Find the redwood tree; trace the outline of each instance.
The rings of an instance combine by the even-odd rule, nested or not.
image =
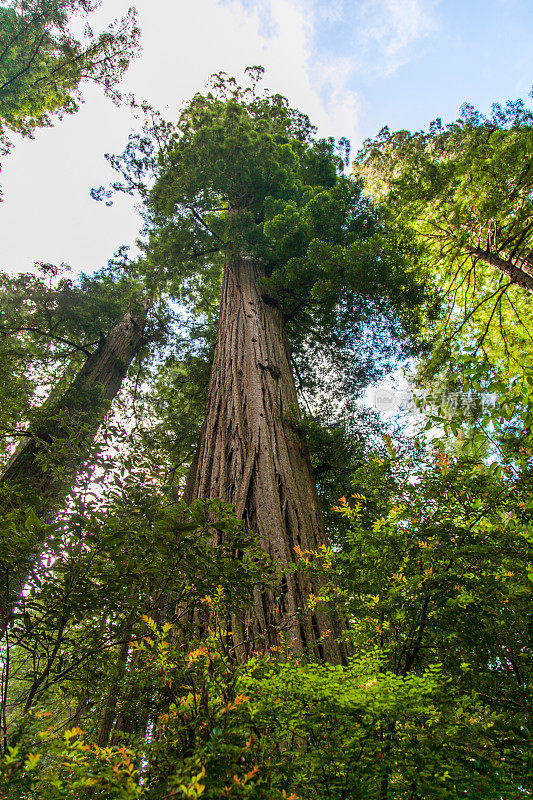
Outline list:
[[[3,624],[7,623],[30,571],[32,562],[42,548],[46,527],[37,523],[37,519],[50,523],[73,484],[80,465],[86,457],[109,405],[119,391],[129,366],[144,344],[144,332],[149,302],[143,301],[127,311],[87,359],[63,395],[56,400],[51,400],[44,405],[38,419],[27,431],[24,442],[15,453],[0,478],[0,514],[4,520],[5,537],[0,568],[0,613]],[[12,525],[26,518],[24,539],[13,536]]]
[[[334,663],[346,657],[335,619],[323,610],[308,611],[308,596],[319,591],[312,581],[292,569],[300,551],[315,550],[325,543],[324,527],[304,436],[301,431],[290,344],[302,354],[310,338],[340,339],[374,316],[388,321],[390,329],[398,325],[398,312],[407,327],[417,321],[412,309],[423,295],[407,268],[406,251],[382,228],[370,204],[362,199],[359,184],[343,176],[343,164],[332,140],[317,139],[310,121],[278,95],[256,94],[255,81],[261,70],[251,70],[253,88],[243,90],[232,80],[219,75],[210,94],[196,96],[182,114],[159,163],[158,178],[148,201],[151,229],[146,259],[168,275],[176,296],[186,300],[222,276],[218,336],[211,375],[206,416],[197,455],[189,476],[185,499],[219,497],[234,504],[246,527],[259,535],[264,550],[284,568],[276,592],[256,590],[251,612],[232,622],[234,642],[240,654],[277,645],[284,630],[297,653],[308,649]]]

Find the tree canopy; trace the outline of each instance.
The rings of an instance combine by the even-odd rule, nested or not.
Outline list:
[[[437,119],[427,131],[415,132],[382,130],[376,139],[366,141],[355,162],[355,171],[364,177],[367,190],[395,219],[401,219],[413,230],[419,243],[426,248],[429,267],[445,293],[448,311],[438,335],[442,352],[447,356],[452,341],[473,346],[490,360],[499,362],[508,378],[519,372],[522,353],[531,347],[531,306],[529,294],[533,289],[532,235],[533,209],[531,198],[533,142],[532,113],[522,100],[494,106],[489,118],[467,105],[463,107],[459,119],[447,126]]]
[[[80,83],[89,80],[101,85],[108,94],[118,96],[115,89],[137,48],[139,34],[133,9],[121,20],[96,36],[87,25],[83,40],[76,38],[68,28],[73,15],[89,13],[99,6],[98,0],[5,0],[0,7],[0,146],[5,150],[9,148],[8,130],[31,136],[36,128],[51,125],[54,117],[77,111],[81,100]]]

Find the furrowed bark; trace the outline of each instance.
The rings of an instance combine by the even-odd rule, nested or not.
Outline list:
[[[258,535],[265,552],[284,566],[298,561],[295,549],[316,550],[325,540],[323,521],[305,440],[298,426],[299,415],[295,385],[290,364],[288,342],[281,313],[275,300],[262,295],[257,282],[263,273],[259,263],[248,257],[228,256],[225,265],[217,342],[209,387],[207,411],[197,455],[191,469],[185,495],[185,500],[219,498],[235,505],[238,516],[244,519],[246,528]],[[321,609],[311,613],[307,608],[308,596],[319,589],[308,576],[296,573],[282,576],[277,591],[254,590],[253,609],[232,622],[233,638],[239,657],[244,658],[255,650],[264,650],[280,644],[280,634],[285,630],[296,653],[309,652],[332,663],[341,663],[345,658],[344,647],[335,641],[339,625]]]
[[[120,388],[129,366],[142,345],[148,306],[146,301],[134,311],[128,311],[89,357],[63,396],[43,410],[42,420],[31,429],[26,441],[13,456],[0,479],[0,517],[19,513],[25,515],[31,509],[42,522],[52,520],[66,494],[70,489],[107,410]],[[31,568],[32,561],[37,557],[43,541],[18,544],[13,558],[0,562],[0,611],[4,625],[9,621]]]

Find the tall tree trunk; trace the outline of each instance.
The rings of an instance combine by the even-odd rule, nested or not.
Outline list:
[[[137,309],[128,311],[89,357],[66,391],[57,401],[45,404],[40,421],[29,430],[27,440],[15,453],[0,479],[0,516],[21,513],[24,517],[31,508],[42,521],[51,521],[71,486],[111,402],[118,392],[130,364],[142,346],[146,319],[149,303],[144,301]],[[8,621],[31,569],[32,560],[37,557],[43,543],[37,534],[32,541],[16,542],[11,556],[0,561],[0,611],[4,625]]]
[[[107,695],[100,723],[96,744],[100,747],[107,747],[115,719],[116,707],[121,687],[122,678],[125,670],[130,643],[130,634],[128,630],[125,640],[120,644],[118,652],[114,676],[108,689]]]
[[[185,499],[218,497],[235,505],[238,517],[243,518],[247,529],[259,535],[264,551],[284,566],[298,561],[295,549],[316,550],[325,540],[322,516],[306,444],[298,425],[299,412],[283,318],[275,300],[262,295],[257,283],[263,274],[260,264],[249,257],[227,256],[222,291],[218,335],[210,381],[207,410],[197,455],[189,476]],[[279,645],[281,632],[286,630],[294,650],[300,653],[314,648],[316,657],[335,663],[344,661],[344,647],[335,641],[339,625],[321,609],[311,613],[307,608],[308,596],[318,589],[307,576],[296,573],[282,576],[277,591],[255,591],[252,610],[232,623],[234,641],[241,659],[253,651]]]

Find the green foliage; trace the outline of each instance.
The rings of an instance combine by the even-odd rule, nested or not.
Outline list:
[[[330,544],[339,544],[343,541],[347,527],[345,519],[332,509],[340,495],[350,495],[354,471],[378,452],[383,456],[387,452],[383,442],[383,436],[389,430],[372,410],[363,408],[359,405],[346,403],[347,409],[331,409],[325,400],[318,413],[313,414],[307,413],[297,424],[304,433],[309,449],[314,478],[322,504],[322,510]],[[401,440],[401,432],[395,431],[395,439]]]
[[[335,312],[341,295],[346,324],[351,319],[347,309],[355,305],[354,320],[361,317],[365,303],[374,312],[397,317],[409,328],[415,323],[417,305],[424,301],[424,292],[412,274],[408,242],[403,249],[392,230],[384,230],[372,206],[361,197],[361,184],[345,177],[332,140],[316,139],[308,117],[290,108],[285,98],[244,89],[219,75],[215,93],[197,95],[183,112],[159,159],[158,178],[148,200],[152,230],[148,250],[150,261],[180,279],[202,269],[202,261],[191,260],[191,253],[244,251],[259,259],[264,266],[266,292],[273,292],[289,320],[318,325],[327,320],[329,335],[333,335]]]
[[[108,800],[132,800],[142,796],[137,781],[139,770],[135,769],[132,752],[123,747],[104,748],[87,744],[82,737],[83,731],[78,727],[69,728],[61,735],[55,734],[53,726],[47,725],[49,714],[43,711],[37,716],[31,731],[34,737],[33,747],[29,742],[9,748],[0,765],[0,785],[7,800],[25,797],[37,797],[43,800],[58,800],[62,798],[77,800],[82,796],[89,797],[96,787],[104,789]]]
[[[532,469],[530,448],[523,447],[510,462],[487,464],[467,450],[457,456],[436,446],[434,456],[418,466],[398,457],[390,443],[387,458],[377,456],[356,472],[352,500],[341,497],[337,510],[351,522],[343,552],[302,553],[303,568],[309,569],[313,558],[318,560],[332,588],[318,599],[340,602],[351,621],[349,635],[359,656],[378,650],[384,668],[399,676],[420,675],[436,664],[449,684],[449,702],[462,709],[480,707],[471,715],[480,723],[478,733],[463,740],[459,728],[454,736],[456,745],[469,767],[461,778],[450,769],[457,792],[465,792],[468,774],[478,797],[520,797],[520,787],[532,789],[529,758],[531,721],[530,714],[532,648],[530,607],[533,553],[530,528],[533,509],[531,502]],[[441,796],[424,789],[418,797]]]
[[[390,131],[385,127],[375,140],[368,140],[358,155],[354,171],[364,176],[368,192],[383,205],[383,210],[412,229],[420,245],[425,248],[429,269],[445,294],[447,308],[441,324],[435,332],[436,361],[441,365],[457,346],[474,345],[478,353],[504,369],[504,378],[520,373],[523,351],[531,348],[531,306],[529,293],[533,287],[532,236],[533,207],[531,197],[533,176],[530,167],[533,151],[533,113],[520,101],[494,106],[491,118],[485,117],[468,105],[463,107],[461,117],[454,123],[444,126],[437,119],[427,132]]]
[[[349,527],[342,549],[300,552],[299,568],[322,576],[323,589],[309,603],[341,606],[351,622],[347,635],[356,653],[347,667],[333,667],[296,658],[285,647],[241,663],[229,632],[234,614],[246,606],[250,591],[283,565],[268,565],[227,508],[216,502],[186,508],[151,472],[148,464],[126,462],[124,475],[106,469],[99,479],[106,497],[92,504],[81,495],[62,527],[50,526],[52,563],[44,555],[11,627],[8,681],[8,743],[0,773],[5,797],[76,798],[83,789],[92,797],[147,798],[181,797],[345,800],[349,797],[435,800],[463,796],[478,800],[522,797],[531,785],[529,757],[531,640],[531,451],[524,441],[504,465],[476,460],[468,450],[457,457],[437,447],[433,456],[415,461],[398,456],[389,439],[380,453],[356,471],[354,497],[337,504]],[[116,701],[115,725],[109,747],[97,744],[100,719],[111,690]],[[130,642],[130,655],[123,672],[117,671],[115,651],[125,639]],[[225,545],[214,547],[211,530],[223,526]],[[33,710],[21,716],[23,703]]]
[[[105,499],[91,501],[87,495],[78,498],[63,521],[46,527],[48,536],[39,562],[35,563],[9,629],[9,639],[18,659],[16,670],[5,676],[15,720],[20,712],[58,693],[77,692],[98,684],[98,673],[92,672],[97,664],[110,670],[110,649],[125,636],[131,637],[142,613],[174,615],[171,609],[179,608],[185,619],[214,585],[231,595],[235,610],[249,596],[249,582],[268,580],[268,564],[229,509],[219,501],[197,502],[188,508],[160,486],[157,475],[150,474],[147,467],[126,462],[124,475],[100,463],[87,488],[92,493],[105,493]],[[38,519],[29,516],[24,531],[6,527],[22,556],[24,539],[34,534]],[[213,528],[224,532],[225,545],[217,547],[212,539]]]
[[[7,130],[31,136],[36,127],[51,125],[53,116],[77,112],[81,98],[78,85],[84,80],[91,80],[103,86],[106,92],[117,97],[114,87],[124,73],[137,46],[139,34],[133,9],[129,11],[126,17],[96,37],[87,25],[83,42],[75,38],[69,30],[69,23],[73,15],[90,13],[100,4],[97,0],[6,0],[0,9],[0,146],[8,150]]]
[[[513,765],[498,752],[499,720],[479,699],[456,695],[437,664],[416,675],[400,676],[383,669],[376,651],[343,667],[303,664],[283,653],[258,656],[241,666],[232,656],[221,622],[225,615],[223,592],[207,597],[212,626],[199,644],[185,643],[169,623],[159,627],[150,617],[145,617],[146,633],[134,646],[137,659],[133,686],[139,699],[149,689],[152,718],[150,737],[128,737],[127,745],[98,749],[80,728],[55,733],[46,714],[46,729],[40,721],[28,724],[28,732],[3,760],[2,771],[8,799],[24,785],[40,798],[73,797],[81,786],[94,786],[92,797],[146,798],[160,800],[165,797],[254,798],[269,800],[324,798],[330,800],[382,797],[385,784],[389,796],[397,800],[418,797],[428,800],[462,796],[491,799],[520,797],[511,780]]]
[[[379,657],[372,653],[361,660],[355,658],[346,668],[323,665],[301,666],[290,663],[268,669],[259,680],[244,682],[255,704],[254,719],[258,727],[262,724],[282,753],[276,760],[277,770],[301,798],[412,798],[448,798],[467,792],[473,778],[471,761],[465,763],[464,754],[471,747],[471,755],[483,759],[486,743],[479,734],[490,728],[492,717],[479,702],[458,701],[437,664],[418,675],[400,676],[380,668]],[[497,798],[508,782],[494,777],[476,781],[476,797]],[[292,745],[284,752],[283,743]]]

